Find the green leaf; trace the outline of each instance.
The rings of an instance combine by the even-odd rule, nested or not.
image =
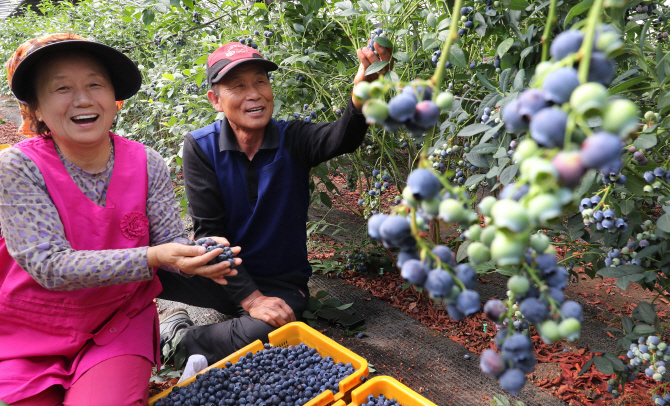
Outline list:
[[[578,374],[578,376],[583,374],[583,373],[587,371],[594,362],[594,358],[591,358],[582,368]]]
[[[654,147],[657,143],[657,137],[653,134],[647,133],[643,133],[633,143],[636,148],[641,149],[648,149]]]
[[[620,372],[624,370],[624,365],[623,361],[614,354],[612,353],[606,353],[605,352],[604,357],[608,359],[613,366],[614,370],[618,371]]]
[[[530,6],[530,4],[524,0],[503,0],[503,7],[509,8],[511,10],[524,10]]]
[[[582,14],[591,8],[593,4],[593,0],[586,0],[572,7],[565,19],[565,24],[569,23],[571,19],[577,16]]]
[[[633,331],[634,325],[634,324],[631,318],[627,316],[623,316],[621,319],[623,329],[625,334],[627,334]]]
[[[492,406],[511,406],[511,405],[509,401],[504,395],[497,394],[493,396]]]
[[[427,51],[432,49],[437,48],[440,46],[440,40],[432,38],[426,38],[423,42],[423,49]]]
[[[497,54],[501,57],[503,57],[511,47],[514,43],[514,38],[507,38],[497,46]]]
[[[306,309],[303,313],[303,318],[308,319],[315,319],[316,317],[311,311],[307,310]]]
[[[174,76],[172,74],[168,73],[164,73],[163,75],[162,73],[162,77],[171,81],[174,81]]]
[[[353,303],[349,303],[338,307],[335,307],[339,310],[346,310],[353,306]]]
[[[633,330],[634,333],[641,336],[644,336],[655,333],[656,329],[652,326],[647,324],[641,323],[635,326]]]
[[[325,298],[328,294],[329,293],[325,290],[320,290],[316,293],[315,297],[318,299],[322,299]]]
[[[485,36],[486,32],[487,26],[486,22],[483,16],[478,12],[476,12],[474,16],[474,20],[480,23],[475,27],[475,33],[482,37]]]
[[[305,27],[304,26],[300,24],[294,23],[293,26],[294,29],[299,32],[303,32],[305,31]]]
[[[486,143],[481,144],[477,145],[476,146],[472,148],[471,152],[473,152],[481,154],[488,154],[494,152],[499,148],[498,146]]]
[[[476,74],[477,78],[481,81],[484,86],[490,90],[491,90],[495,91],[496,89],[483,74],[483,73],[478,71]]]
[[[626,274],[622,271],[616,268],[612,267],[605,267],[607,268],[600,269],[597,273],[597,275],[599,275],[605,278],[619,278],[625,275]]]
[[[326,207],[331,208],[332,208],[332,202],[327,192],[320,192],[320,199],[321,201]]]
[[[398,51],[393,53],[393,57],[398,60],[405,63],[410,63],[410,59],[406,52]]]
[[[598,174],[596,169],[590,169],[581,180],[580,185],[576,189],[574,193],[575,199],[580,198],[586,194],[590,190],[594,183]]]
[[[467,58],[461,48],[456,45],[451,45],[448,57],[448,61],[451,62],[454,66],[462,68],[467,69],[469,65],[467,62]]]
[[[341,301],[335,298],[329,298],[327,299],[326,299],[322,302],[324,306],[333,307],[337,307],[342,305]]]
[[[476,124],[472,124],[463,128],[458,134],[459,137],[467,137],[475,135],[481,133],[490,129],[490,128],[492,128],[485,124],[478,123]]]
[[[658,228],[667,233],[670,233],[670,214],[666,214],[662,215],[658,220],[657,223]]]
[[[189,8],[193,8],[194,7],[193,0],[182,0],[185,6]]]
[[[627,215],[632,212],[635,207],[635,202],[631,200],[624,200],[620,202],[620,207],[622,215]]]
[[[599,371],[604,374],[608,375],[614,373],[613,365],[612,364],[608,359],[601,357],[594,357],[593,360],[594,360],[594,364],[598,370]]]
[[[640,83],[649,81],[651,79],[647,76],[637,76],[639,77],[632,78],[609,89],[609,93],[613,95],[621,92],[627,89]]]
[[[466,154],[466,156],[471,164],[480,168],[486,168],[490,167],[491,161],[490,161],[483,155],[471,152]]]
[[[152,8],[146,8],[142,13],[142,20],[145,25],[146,26],[151,25],[155,18],[155,16],[154,12]]]
[[[463,242],[459,247],[456,258],[457,262],[460,262],[467,257],[467,248],[471,243],[473,241],[468,240],[468,241]]]
[[[635,259],[642,259],[652,255],[659,251],[659,245],[652,245],[645,248],[641,251],[636,254]]]
[[[427,17],[426,18],[426,22],[430,28],[436,28],[437,24],[437,18],[434,13],[429,13]]]
[[[322,306],[322,304],[319,300],[314,297],[310,296],[308,299],[308,310],[315,312],[319,310]]]
[[[640,302],[637,306],[632,313],[632,317],[636,319],[642,320],[649,324],[653,324],[656,317],[656,313],[652,305],[646,302]]]
[[[366,69],[365,74],[366,76],[369,75],[376,73],[380,71],[390,63],[387,61],[378,61],[376,62],[375,62]]]
[[[393,48],[393,44],[388,38],[380,36],[378,36],[374,38],[374,41],[383,47],[389,48]]]
[[[509,184],[516,174],[518,170],[518,165],[515,164],[508,167],[503,170],[500,176],[500,181],[505,187],[508,183]]]
[[[447,17],[440,21],[436,29],[438,31],[442,31],[450,28],[451,20],[451,18]]]
[[[471,176],[467,179],[463,186],[466,187],[474,185],[484,180],[486,176],[485,174],[479,174]]]

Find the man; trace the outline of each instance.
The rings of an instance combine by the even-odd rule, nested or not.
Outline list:
[[[183,334],[179,346],[185,347],[187,355],[203,354],[211,364],[258,339],[268,342],[268,332],[300,318],[307,305],[309,294],[307,282],[311,272],[306,246],[306,226],[309,201],[309,173],[311,168],[336,156],[354,151],[362,142],[368,128],[359,102],[351,99],[341,118],[332,123],[307,123],[301,120],[279,121],[273,120],[273,93],[267,72],[279,69],[275,63],[265,59],[254,49],[238,43],[228,43],[209,55],[207,74],[211,89],[206,96],[216,110],[225,114],[225,118],[188,134],[184,139],[183,166],[189,213],[193,219],[196,239],[212,235],[225,236],[232,246],[240,246],[242,263],[236,276],[228,277],[226,286],[209,279],[197,276],[189,278],[163,271],[157,272],[164,289],[159,298],[215,309],[231,318],[222,323],[193,327],[185,310],[180,309],[164,316],[161,325],[161,341],[170,341],[178,331]],[[360,65],[353,83],[376,80],[377,74],[365,76],[365,69],[378,60],[390,61],[392,50],[375,44],[376,54],[367,47],[357,51]]]

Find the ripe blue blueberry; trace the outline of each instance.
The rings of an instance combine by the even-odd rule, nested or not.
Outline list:
[[[436,197],[441,188],[441,184],[438,178],[428,169],[417,169],[411,172],[407,180],[407,184],[410,189],[412,194],[416,200],[427,200]]]
[[[550,49],[550,54],[555,60],[560,60],[572,53],[578,52],[582,44],[584,37],[582,33],[576,30],[568,30],[558,35],[551,44]]]
[[[387,218],[381,225],[379,229],[379,234],[384,242],[392,246],[398,246],[404,243],[411,235],[411,230],[410,225],[406,218],[401,216],[393,215]]]
[[[466,264],[460,264],[455,267],[456,271],[456,277],[461,280],[467,289],[472,289],[475,284],[477,279],[477,275],[473,268]]]
[[[565,67],[554,70],[545,77],[543,84],[543,89],[547,100],[560,105],[569,101],[572,91],[579,86],[579,81],[576,69]]]
[[[531,138],[537,142],[541,146],[548,148],[563,147],[568,115],[558,108],[544,108],[536,113],[530,123],[530,130]]]
[[[417,259],[407,259],[402,265],[401,272],[401,276],[410,283],[416,285],[423,285],[426,280],[428,274],[427,270],[422,262]]]
[[[586,79],[590,82],[595,82],[603,84],[605,86],[609,86],[614,78],[616,73],[616,67],[613,61],[609,59],[602,52],[592,52],[591,59],[589,66],[588,78]]]
[[[481,303],[479,295],[476,291],[470,290],[465,290],[460,293],[457,297],[456,306],[460,312],[462,312],[466,316],[475,313],[480,309]]]
[[[405,93],[401,94],[393,97],[387,104],[389,117],[399,122],[403,122],[413,117],[415,113],[416,109],[416,99],[413,95],[409,96]]]
[[[433,298],[446,298],[451,292],[454,282],[452,278],[447,271],[440,269],[434,269],[429,272],[423,286]]]
[[[383,214],[376,214],[372,215],[368,221],[368,233],[370,237],[378,241],[381,239],[379,231],[382,224],[388,217],[387,215]]]
[[[499,381],[500,387],[515,396],[523,387],[525,383],[526,379],[526,375],[519,369],[513,368],[515,369],[510,369],[505,372],[500,376]]]
[[[503,374],[506,369],[505,360],[504,362],[503,358],[492,349],[487,349],[481,354],[480,361],[480,369],[486,374],[496,378]]]
[[[586,168],[592,168],[601,169],[615,162],[620,163],[620,159],[622,152],[621,140],[616,136],[612,134],[604,132],[598,132],[587,138],[582,145],[581,150],[581,159]]]
[[[484,313],[489,319],[495,323],[499,323],[501,318],[507,311],[507,307],[502,300],[496,299],[492,299],[487,301],[484,307]]]
[[[414,116],[414,122],[425,129],[428,129],[436,124],[439,118],[440,110],[433,102],[428,100],[420,101],[416,106],[416,110]]]
[[[543,321],[547,318],[548,314],[548,309],[544,303],[537,299],[530,297],[532,298],[527,298],[522,301],[519,308],[524,317],[531,323],[539,323]]]

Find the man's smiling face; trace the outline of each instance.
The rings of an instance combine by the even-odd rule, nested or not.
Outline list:
[[[251,63],[245,63],[234,68],[215,84],[216,92],[212,91],[208,92],[208,98],[217,111],[224,112],[233,129],[238,128],[248,132],[262,131],[271,119],[273,111],[273,94],[266,70],[261,66]]]

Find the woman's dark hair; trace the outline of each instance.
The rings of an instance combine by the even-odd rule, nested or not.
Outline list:
[[[44,121],[39,121],[37,117],[36,113],[38,106],[38,102],[36,94],[35,83],[34,79],[30,84],[30,91],[25,101],[27,105],[27,110],[32,118],[30,126],[32,131],[36,134],[42,136],[47,135],[50,131],[47,125]],[[31,72],[30,77],[35,78],[36,71]]]

